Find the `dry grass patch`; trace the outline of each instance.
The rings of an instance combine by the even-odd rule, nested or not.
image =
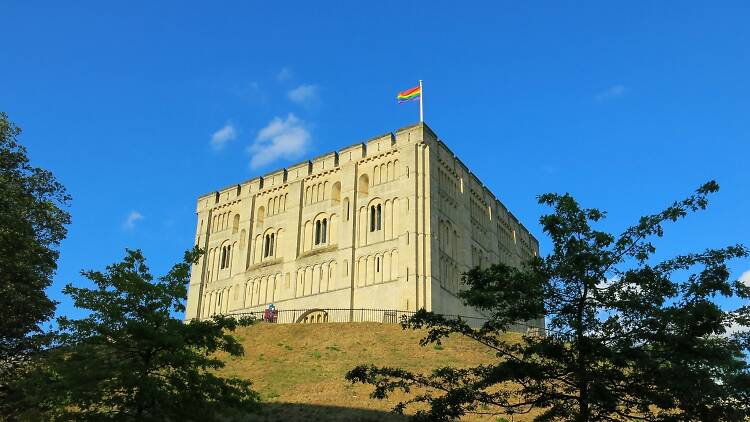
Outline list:
[[[403,330],[398,325],[373,323],[279,324],[261,323],[240,329],[235,333],[245,347],[245,357],[228,359],[222,375],[249,378],[268,404],[265,420],[297,420],[305,418],[312,420],[403,420],[382,412],[388,412],[403,396],[398,394],[387,400],[369,399],[370,386],[349,384],[344,378],[345,373],[358,364],[371,363],[380,366],[400,367],[412,371],[427,372],[441,366],[465,367],[494,361],[495,357],[489,350],[476,343],[460,337],[451,337],[439,347],[418,345],[425,331]],[[495,420],[495,418],[476,416],[465,420]],[[517,421],[525,420],[517,417]]]

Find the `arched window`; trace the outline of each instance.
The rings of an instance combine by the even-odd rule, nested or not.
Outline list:
[[[220,269],[224,269],[229,267],[229,263],[231,258],[231,245],[227,245],[227,246],[222,247],[220,261]]]
[[[325,218],[317,220],[315,223],[314,245],[324,244],[327,242],[328,220]]]
[[[273,257],[274,253],[275,234],[271,233],[270,234],[266,234],[264,240],[264,250],[263,257]]]
[[[372,232],[381,230],[382,224],[382,207],[379,203],[378,205],[372,205],[370,208],[370,231]]]

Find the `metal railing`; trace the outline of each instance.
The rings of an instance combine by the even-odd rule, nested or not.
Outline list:
[[[226,315],[238,318],[250,317],[260,321],[283,324],[302,323],[338,323],[361,322],[371,322],[393,324],[401,323],[403,317],[411,317],[416,312],[390,309],[354,308],[310,308],[308,309],[281,309],[230,313]],[[522,323],[517,323],[508,327],[508,331],[529,334],[544,335],[544,327]],[[472,326],[481,326],[488,318],[472,317],[459,315],[441,314],[445,318],[453,318],[460,317]]]

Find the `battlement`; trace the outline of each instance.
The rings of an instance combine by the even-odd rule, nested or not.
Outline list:
[[[192,267],[186,318],[205,318],[221,313],[259,311],[272,303],[280,309],[347,308],[427,309],[439,312],[481,317],[481,311],[465,306],[457,294],[463,288],[460,275],[472,268],[498,262],[516,266],[538,255],[538,242],[508,209],[426,124],[418,123],[362,141],[221,189],[198,198],[196,244],[207,252],[204,259]]]
[[[241,191],[251,194],[270,188],[325,172],[338,167],[344,163],[364,159],[382,154],[405,142],[422,142],[422,138],[417,136],[410,136],[414,132],[418,132],[421,127],[434,137],[434,132],[425,124],[416,123],[370,139],[347,146],[338,151],[333,151],[322,154],[310,160],[303,161],[285,168],[274,170],[262,176],[258,176],[240,183],[227,186],[215,191],[198,196],[198,202],[204,201],[206,206],[210,207],[228,201],[238,199]],[[236,195],[229,193],[232,189],[236,190],[237,186],[241,186]],[[214,202],[210,203],[211,198]]]

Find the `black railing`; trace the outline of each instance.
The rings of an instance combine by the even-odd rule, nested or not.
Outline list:
[[[283,324],[300,323],[337,323],[360,322],[372,322],[394,324],[400,323],[404,317],[408,318],[416,313],[412,311],[408,311],[388,309],[373,309],[359,308],[355,309],[343,308],[311,308],[309,309],[281,309],[246,312],[237,312],[226,314],[237,318],[250,317],[260,321]],[[507,331],[536,335],[544,335],[544,327],[522,323],[510,325]],[[464,316],[458,315],[440,314],[447,318],[453,318],[460,317],[472,326],[479,326],[486,322],[486,318]]]

